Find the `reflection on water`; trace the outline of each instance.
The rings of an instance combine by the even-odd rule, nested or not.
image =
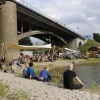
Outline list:
[[[89,65],[81,65],[74,68],[76,69],[74,69],[77,74],[78,77],[80,77],[80,79],[84,81],[85,85],[85,87],[89,87],[93,85],[93,84],[96,85],[100,85],[100,64],[93,64]]]

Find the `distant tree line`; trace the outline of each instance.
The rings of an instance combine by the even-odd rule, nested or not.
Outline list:
[[[26,37],[20,40],[19,41],[19,45],[25,45],[32,46],[33,44],[29,37]]]
[[[93,33],[93,38],[95,41],[100,43],[100,34],[98,33]]]

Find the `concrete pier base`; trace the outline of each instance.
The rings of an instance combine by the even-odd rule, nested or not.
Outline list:
[[[6,1],[4,5],[2,7],[0,13],[0,41],[7,41],[18,44],[17,33],[17,8],[15,3],[8,1]],[[4,48],[2,54],[0,52],[1,55],[0,56],[3,55],[1,56],[6,56],[8,60],[8,52],[9,54],[9,56],[11,60],[14,59],[18,58],[19,54],[19,53],[18,49],[17,51],[13,51],[13,52],[10,50],[9,49],[7,54],[6,48],[5,50]],[[2,47],[2,43],[0,43],[0,47]],[[1,49],[0,51],[2,51]]]

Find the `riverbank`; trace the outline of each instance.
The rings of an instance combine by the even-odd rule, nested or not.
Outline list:
[[[88,59],[76,59],[68,60],[64,60],[60,59],[54,62],[34,62],[34,67],[35,71],[41,71],[44,67],[48,66],[51,68],[49,69],[62,68],[69,65],[70,63],[75,62],[76,67],[78,65],[91,64],[100,63],[100,58],[90,58]]]
[[[100,63],[100,58],[90,58],[88,59],[82,59],[66,60],[61,60],[54,62],[46,62],[34,63],[34,68],[35,70],[37,75],[39,75],[40,70],[42,70],[45,66],[49,66],[50,67],[50,71],[52,75],[52,83],[57,84],[55,85],[63,86],[63,73],[66,69],[67,71],[67,67],[70,63],[75,62],[75,69],[79,69],[81,70],[77,72],[79,73],[77,73],[80,78],[84,81],[86,82],[84,90],[87,91],[95,93],[100,94],[100,91],[97,89],[100,89],[100,85],[99,87],[97,84],[98,83],[97,81],[99,80],[96,80],[93,76],[92,74],[92,76],[89,74],[94,73],[95,76],[95,72],[90,70],[90,68],[88,68],[88,66],[93,65],[95,66],[95,64]],[[86,73],[84,75],[84,72],[88,72]],[[82,68],[79,67],[83,66],[82,67]],[[88,81],[89,79],[90,81],[90,82]],[[97,83],[95,83],[93,82],[97,82]],[[79,68],[76,68],[77,67]]]
[[[21,91],[23,91],[29,95],[29,98],[27,99],[27,98],[23,100],[26,100],[100,100],[100,95],[95,94],[82,91],[76,90],[72,90],[64,89],[61,87],[51,85],[47,83],[37,81],[33,80],[30,80],[22,78],[10,73],[6,73],[0,72],[0,80],[2,80],[3,84],[4,84],[10,87],[9,88],[9,89],[6,95],[2,98],[5,98],[0,100],[9,100],[5,97],[12,95],[14,96],[15,93],[15,95],[17,94]],[[15,99],[11,99],[13,100],[17,100],[16,97]]]
[[[77,61],[75,65],[79,65],[90,64],[95,64],[100,63],[100,58],[87,58],[89,59],[82,60],[77,63]]]
[[[39,82],[34,80],[31,81],[23,78],[25,78],[19,77],[19,74],[17,74],[17,76],[13,74],[10,73],[3,73],[3,72],[0,72],[0,80],[2,80],[3,81],[3,84],[6,84],[9,87],[9,90],[8,90],[6,95],[7,97],[10,97],[10,96],[15,99],[10,99],[10,100],[20,100],[20,99],[16,99],[14,98],[14,95],[17,95],[15,96],[17,98],[20,95],[20,96],[25,96],[25,99],[21,99],[21,100],[100,100],[100,95],[97,94],[94,94],[92,93],[93,91],[87,89],[82,89],[80,92],[79,90],[74,90],[75,91],[67,90],[67,89],[63,89],[63,87],[59,87],[59,85],[51,83],[48,84],[48,83]],[[40,72],[40,70],[42,70],[45,66],[49,66],[51,70],[50,71],[52,74],[53,75],[53,79],[54,79],[54,76],[57,76],[57,77],[55,77],[55,80],[60,79],[59,77],[61,77],[62,80],[62,74],[59,74],[58,72],[62,71],[63,72],[65,66],[66,66],[74,61],[76,66],[80,65],[80,64],[85,64],[88,63],[88,64],[92,62],[92,63],[97,63],[98,62],[99,63],[100,58],[99,59],[98,58],[92,58],[87,60],[86,59],[74,59],[74,60],[59,60],[55,62],[34,62],[34,66],[33,66],[35,70],[35,72]],[[97,92],[96,86],[93,87],[95,89],[96,92],[95,93],[99,93]],[[55,83],[60,83],[61,81],[59,80],[56,82]],[[5,96],[4,99],[0,99],[0,100],[9,100],[9,99],[5,99]],[[59,69],[58,72],[54,72],[57,71],[56,69]],[[28,96],[30,97],[27,99]],[[85,91],[88,91],[88,92],[85,92]],[[20,70],[20,67],[19,70]]]

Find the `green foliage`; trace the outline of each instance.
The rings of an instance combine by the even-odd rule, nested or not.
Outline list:
[[[29,95],[25,92],[23,91],[21,91],[15,94],[9,94],[7,97],[8,100],[28,100],[29,99]]]
[[[91,88],[92,92],[95,93],[99,93],[100,95],[100,85],[97,85],[93,84]]]
[[[9,89],[8,86],[4,85],[0,79],[0,100],[2,100],[4,96],[4,98],[6,98],[6,100],[28,100],[29,99],[29,95],[25,92],[24,91],[20,91],[18,93],[14,93],[12,94],[13,93],[9,94]],[[16,92],[16,91],[15,91]],[[8,94],[9,94],[9,95]]]
[[[29,37],[26,37],[24,38],[20,40],[19,39],[19,44],[22,45],[26,45],[30,46],[33,45],[33,44],[30,39]]]
[[[88,88],[87,88],[83,90],[91,93],[95,93],[100,95],[100,85],[92,84],[92,86]]]
[[[0,81],[0,100],[1,98],[2,97],[6,94],[8,87],[3,84],[1,80]]]
[[[58,85],[62,85],[63,81],[63,71],[64,73],[63,69],[59,68],[55,68],[57,69],[51,70],[50,71],[52,75],[52,81],[53,83]]]
[[[93,38],[95,41],[100,43],[100,34],[98,33],[93,33]]]
[[[80,53],[86,53],[84,52],[88,51],[89,48],[93,46],[100,46],[100,43],[97,42],[91,39],[88,39],[86,43],[81,47],[78,49],[82,52]]]

